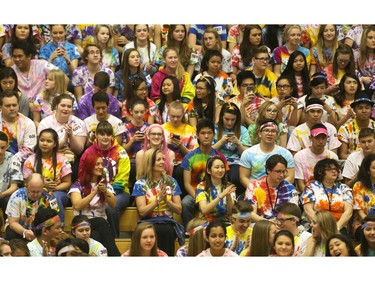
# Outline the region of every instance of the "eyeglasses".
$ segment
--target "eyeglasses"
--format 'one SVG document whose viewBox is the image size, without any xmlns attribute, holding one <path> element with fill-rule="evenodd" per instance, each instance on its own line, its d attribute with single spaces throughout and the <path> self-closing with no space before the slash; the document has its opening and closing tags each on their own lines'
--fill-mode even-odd
<svg viewBox="0 0 375 281">
<path fill-rule="evenodd" d="M 274 172 L 278 174 L 288 175 L 286 174 L 288 174 L 288 170 L 272 170 L 272 172 Z"/>
<path fill-rule="evenodd" d="M 269 62 L 269 58 L 256 58 L 254 59 L 262 62 Z"/>
<path fill-rule="evenodd" d="M 269 108 L 265 111 L 268 113 L 273 113 L 274 114 L 278 113 L 278 110 L 276 109 L 272 110 L 274 109 Z"/>
<path fill-rule="evenodd" d="M 162 137 L 163 135 L 163 133 L 152 133 L 148 134 L 151 136 L 155 136 Z"/>
<path fill-rule="evenodd" d="M 291 220 L 294 218 L 276 218 L 276 223 L 285 223 L 285 221 Z"/>
<path fill-rule="evenodd" d="M 276 88 L 280 90 L 281 89 L 285 90 L 286 89 L 290 88 L 292 86 L 288 85 L 277 85 Z"/>
<path fill-rule="evenodd" d="M 278 131 L 276 130 L 271 130 L 265 129 L 261 131 L 266 134 L 273 134 L 271 135 L 276 134 L 277 134 Z"/>
<path fill-rule="evenodd" d="M 145 92 L 147 92 L 148 88 L 146 87 L 142 88 L 135 89 L 138 91 Z"/>
</svg>

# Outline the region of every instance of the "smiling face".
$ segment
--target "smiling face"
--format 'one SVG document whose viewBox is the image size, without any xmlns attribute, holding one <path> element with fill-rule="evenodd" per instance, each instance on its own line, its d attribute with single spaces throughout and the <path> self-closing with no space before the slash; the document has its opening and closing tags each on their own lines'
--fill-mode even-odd
<svg viewBox="0 0 375 281">
<path fill-rule="evenodd" d="M 353 110 L 356 115 L 356 120 L 362 121 L 369 120 L 369 119 L 371 115 L 372 107 L 370 103 L 364 102 L 363 103 L 359 103 L 354 106 Z"/>
<path fill-rule="evenodd" d="M 112 135 L 102 134 L 96 133 L 96 138 L 98 145 L 101 149 L 107 149 L 111 146 L 113 141 L 113 137 Z"/>
<path fill-rule="evenodd" d="M 12 53 L 12 57 L 15 64 L 21 71 L 25 70 L 30 65 L 31 55 L 26 55 L 23 49 L 13 49 Z"/>
<path fill-rule="evenodd" d="M 165 156 L 162 152 L 158 152 L 156 156 L 155 162 L 153 168 L 153 172 L 157 172 L 160 173 L 165 171 Z"/>
<path fill-rule="evenodd" d="M 369 224 L 363 229 L 363 233 L 365 238 L 369 244 L 374 244 L 375 242 L 375 222 L 371 222 L 373 221 L 367 223 Z"/>
<path fill-rule="evenodd" d="M 302 35 L 301 30 L 298 28 L 291 28 L 288 32 L 287 38 L 287 42 L 294 45 L 299 45 L 301 43 L 301 39 Z"/>
<path fill-rule="evenodd" d="M 320 238 L 321 234 L 320 226 L 318 222 L 317 223 L 316 218 L 313 218 L 310 223 L 312 236 L 315 238 Z"/>
<path fill-rule="evenodd" d="M 145 83 L 144 81 L 140 83 L 137 89 L 134 90 L 137 97 L 139 97 L 139 98 L 144 100 L 144 98 L 145 100 L 148 94 L 148 89 L 146 83 L 146 81 Z"/>
<path fill-rule="evenodd" d="M 207 98 L 209 93 L 209 89 L 207 87 L 206 82 L 202 81 L 198 81 L 196 85 L 196 94 L 197 98 L 201 99 L 203 100 Z"/>
<path fill-rule="evenodd" d="M 178 65 L 178 55 L 176 51 L 174 50 L 171 50 L 167 51 L 164 58 L 165 62 L 166 69 L 167 68 L 172 69 L 176 69 Z"/>
<path fill-rule="evenodd" d="M 62 118 L 66 117 L 65 118 L 69 117 L 72 113 L 73 101 L 70 99 L 62 99 L 60 103 L 57 105 L 56 110 L 56 114 L 62 117 Z"/>
<path fill-rule="evenodd" d="M 95 165 L 94 169 L 92 174 L 97 177 L 99 177 L 103 175 L 103 171 L 104 163 L 102 158 L 100 157 L 99 157 L 96 162 Z"/>
<path fill-rule="evenodd" d="M 160 147 L 162 143 L 164 137 L 164 133 L 163 129 L 155 127 L 155 128 L 150 129 L 147 135 L 148 138 L 152 147 Z"/>
<path fill-rule="evenodd" d="M 211 168 L 207 168 L 207 173 L 211 175 L 211 178 L 218 180 L 221 180 L 224 176 L 226 171 L 224 162 L 220 159 L 215 159 L 212 163 L 212 164 Z"/>
<path fill-rule="evenodd" d="M 223 249 L 224 247 L 224 243 L 226 238 L 224 229 L 222 227 L 218 226 L 219 227 L 212 227 L 211 229 L 208 237 L 207 240 L 209 244 L 211 249 L 214 251 L 219 251 Z"/>
<path fill-rule="evenodd" d="M 276 253 L 277 256 L 292 256 L 294 251 L 293 247 L 293 243 L 289 237 L 285 235 L 280 235 L 275 242 L 274 249 Z"/>
<path fill-rule="evenodd" d="M 347 246 L 344 242 L 337 238 L 332 238 L 329 243 L 329 251 L 331 256 L 341 257 L 345 256 L 349 256 L 349 251 Z"/>
<path fill-rule="evenodd" d="M 334 40 L 334 39 L 336 35 L 336 31 L 334 25 L 328 24 L 327 24 L 324 29 L 323 34 L 323 39 L 326 41 L 330 41 Z"/>
<path fill-rule="evenodd" d="M 65 40 L 66 32 L 64 28 L 64 26 L 60 25 L 53 25 L 51 31 L 51 35 L 54 43 L 57 44 L 59 42 L 64 42 Z"/>
<path fill-rule="evenodd" d="M 167 97 L 167 95 L 171 95 L 172 94 L 174 90 L 174 86 L 172 80 L 170 79 L 165 79 L 162 84 L 162 91 Z"/>
</svg>

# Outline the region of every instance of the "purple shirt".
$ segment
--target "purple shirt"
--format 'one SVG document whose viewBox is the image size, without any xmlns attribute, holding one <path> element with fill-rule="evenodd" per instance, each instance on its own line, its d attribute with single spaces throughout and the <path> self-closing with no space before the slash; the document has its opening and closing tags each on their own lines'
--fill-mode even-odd
<svg viewBox="0 0 375 281">
<path fill-rule="evenodd" d="M 78 109 L 76 113 L 76 116 L 82 120 L 83 120 L 92 115 L 96 113 L 92 105 L 92 99 L 93 93 L 89 93 L 82 96 L 78 104 Z M 120 119 L 121 119 L 121 110 L 117 100 L 113 95 L 109 94 L 107 94 L 109 98 L 109 100 L 108 113 Z"/>
</svg>

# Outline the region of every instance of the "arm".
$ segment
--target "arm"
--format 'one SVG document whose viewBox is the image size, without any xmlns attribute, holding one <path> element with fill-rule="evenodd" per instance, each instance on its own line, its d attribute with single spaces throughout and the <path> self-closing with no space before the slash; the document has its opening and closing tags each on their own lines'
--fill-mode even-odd
<svg viewBox="0 0 375 281">
<path fill-rule="evenodd" d="M 194 34 L 190 33 L 188 37 L 189 45 L 191 45 L 193 49 L 197 50 L 201 50 L 202 48 L 202 46 L 196 44 L 196 34 Z"/>
<path fill-rule="evenodd" d="M 195 191 L 192 185 L 191 184 L 191 171 L 185 170 L 183 172 L 183 177 L 185 189 L 188 194 L 193 198 L 195 198 Z"/>
<path fill-rule="evenodd" d="M 146 205 L 146 200 L 145 196 L 137 196 L 135 199 L 136 204 L 140 217 L 144 217 L 146 216 L 154 210 L 158 205 L 158 200 L 155 200 L 150 203 L 151 204 Z"/>
<path fill-rule="evenodd" d="M 18 234 L 25 237 L 28 241 L 35 239 L 35 236 L 32 230 L 24 228 L 19 222 L 19 217 L 8 217 L 9 226 L 11 230 L 12 230 Z"/>
<path fill-rule="evenodd" d="M 287 133 L 283 134 L 282 134 L 279 139 L 280 139 L 280 144 L 278 144 L 282 147 L 286 148 L 287 142 Z"/>
<path fill-rule="evenodd" d="M 241 166 L 239 168 L 239 172 L 240 180 L 241 184 L 246 188 L 249 185 L 250 181 L 251 170 L 252 169 Z"/>
<path fill-rule="evenodd" d="M 178 196 L 172 196 L 172 200 L 168 200 L 168 198 L 166 195 L 164 199 L 163 199 L 166 204 L 171 208 L 172 212 L 177 214 L 181 214 L 182 210 L 181 198 L 180 195 L 176 195 Z"/>
<path fill-rule="evenodd" d="M 5 191 L 1 192 L 0 193 L 0 199 L 5 198 L 3 197 L 11 196 L 18 188 L 18 184 L 14 182 L 12 183 L 11 183 L 9 187 Z"/>
<path fill-rule="evenodd" d="M 296 179 L 296 184 L 297 190 L 300 194 L 301 193 L 304 191 L 305 185 L 304 180 L 302 179 Z"/>
<path fill-rule="evenodd" d="M 338 153 L 339 159 L 346 160 L 348 157 L 349 156 L 348 151 L 348 145 L 347 143 L 342 141 L 342 143 L 340 147 L 338 149 Z"/>
<path fill-rule="evenodd" d="M 279 64 L 274 64 L 273 68 L 273 72 L 275 73 L 277 77 L 280 77 L 281 73 L 281 65 Z"/>
<path fill-rule="evenodd" d="M 316 239 L 312 236 L 307 239 L 307 244 L 306 249 L 303 255 L 304 256 L 314 256 L 315 248 L 317 243 Z"/>
<path fill-rule="evenodd" d="M 262 217 L 257 214 L 257 204 L 252 204 L 253 208 L 253 212 L 251 214 L 251 221 L 253 222 L 257 222 L 261 220 L 262 220 L 266 219 Z"/>
<path fill-rule="evenodd" d="M 70 138 L 70 147 L 73 153 L 77 155 L 77 156 L 79 155 L 83 152 L 87 137 L 83 136 L 75 136 L 73 134 Z"/>
<path fill-rule="evenodd" d="M 92 190 L 91 188 L 91 193 L 87 196 L 83 198 L 79 192 L 72 192 L 71 195 L 71 200 L 73 209 L 79 211 L 87 207 L 92 200 L 98 192 L 98 188 L 93 188 Z"/>
<path fill-rule="evenodd" d="M 232 184 L 229 186 L 213 200 L 207 203 L 207 202 L 208 201 L 204 200 L 199 201 L 199 208 L 203 215 L 205 215 L 213 211 L 217 204 L 226 197 L 227 201 L 227 210 L 230 204 L 230 211 L 233 204 L 233 200 L 231 196 L 231 192 L 235 192 L 236 188 L 234 184 Z"/>
<path fill-rule="evenodd" d="M 343 227 L 347 227 L 349 221 L 352 215 L 353 211 L 353 207 L 350 203 L 346 202 L 344 202 L 344 211 L 340 218 L 337 222 L 338 231 L 339 230 L 343 228 Z"/>
<path fill-rule="evenodd" d="M 65 176 L 61 179 L 61 183 L 60 184 L 56 186 L 56 190 L 58 190 L 65 191 L 69 189 L 72 183 L 71 178 L 71 174 L 69 174 Z"/>
<path fill-rule="evenodd" d="M 310 203 L 305 203 L 303 206 L 303 208 L 306 214 L 308 219 L 310 220 L 308 221 L 312 221 L 315 216 L 314 203 L 315 202 L 308 202 Z"/>
<path fill-rule="evenodd" d="M 74 89 L 74 93 L 76 97 L 77 101 L 78 102 L 82 96 L 83 94 L 83 87 L 81 86 L 75 86 Z"/>
<path fill-rule="evenodd" d="M 41 120 L 41 112 L 39 111 L 32 110 L 33 120 L 35 124 L 36 128 L 38 128 L 38 126 Z"/>
<path fill-rule="evenodd" d="M 285 178 L 288 182 L 293 183 L 294 183 L 294 168 L 287 168 L 288 174 L 286 178 Z"/>
</svg>

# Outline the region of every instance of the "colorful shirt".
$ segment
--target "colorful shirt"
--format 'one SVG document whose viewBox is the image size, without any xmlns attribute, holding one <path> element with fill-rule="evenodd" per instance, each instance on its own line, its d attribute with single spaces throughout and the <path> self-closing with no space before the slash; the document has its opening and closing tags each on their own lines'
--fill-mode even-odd
<svg viewBox="0 0 375 281">
<path fill-rule="evenodd" d="M 128 123 L 124 123 L 125 130 L 123 134 L 123 143 L 129 143 L 134 136 L 137 131 L 145 132 L 150 125 L 151 124 L 149 124 L 145 122 L 142 126 L 138 127 L 134 125 L 130 122 L 126 122 Z M 135 163 L 135 157 L 137 152 L 142 149 L 144 144 L 143 141 L 134 141 L 132 146 L 128 154 L 131 160 L 131 163 Z"/>
<path fill-rule="evenodd" d="M 331 48 L 327 47 L 323 47 L 324 49 L 323 53 L 324 55 L 323 59 L 326 61 L 321 61 L 319 60 L 317 47 L 313 47 L 311 52 L 312 56 L 311 57 L 311 65 L 316 65 L 316 72 L 321 72 L 327 65 L 332 64 L 333 60 L 334 53 Z"/>
<path fill-rule="evenodd" d="M 256 205 L 258 215 L 266 219 L 271 219 L 277 217 L 277 213 L 276 208 L 286 203 L 292 203 L 298 205 L 299 199 L 296 189 L 292 184 L 285 180 L 284 180 L 276 187 L 267 185 L 267 176 L 264 176 L 254 181 L 251 181 L 246 190 L 245 195 L 245 200 L 249 201 L 251 204 Z"/>
<path fill-rule="evenodd" d="M 92 238 L 89 238 L 89 256 L 103 257 L 107 257 L 108 255 L 107 250 L 101 243 L 97 241 Z"/>
<path fill-rule="evenodd" d="M 239 241 L 236 248 L 234 252 L 239 255 L 245 249 L 246 241 L 250 241 L 253 229 L 254 228 L 249 227 L 246 231 L 246 232 L 240 234 Z M 227 248 L 231 248 L 234 243 L 236 239 L 236 232 L 233 227 L 232 225 L 226 227 L 226 236 L 225 247 Z"/>
<path fill-rule="evenodd" d="M 146 206 L 156 201 L 162 185 L 166 186 L 167 192 L 167 197 L 170 202 L 173 196 L 177 196 L 182 193 L 179 186 L 177 182 L 174 178 L 168 176 L 164 179 L 163 177 L 160 181 L 154 182 L 149 182 L 148 180 L 144 179 L 137 180 L 134 185 L 132 195 L 133 197 L 144 196 L 146 201 Z M 145 217 L 148 218 L 163 216 L 167 216 L 172 217 L 172 210 L 167 203 L 163 200 Z"/>
<path fill-rule="evenodd" d="M 125 129 L 124 125 L 120 119 L 110 114 L 109 113 L 109 118 L 106 120 L 112 125 L 113 129 L 113 132 L 114 136 L 122 135 L 124 133 Z M 97 126 L 100 122 L 98 121 L 97 116 L 98 115 L 94 114 L 84 119 L 85 126 L 88 133 L 88 137 L 95 133 Z"/>
<path fill-rule="evenodd" d="M 123 69 L 119 69 L 119 70 L 115 72 L 115 84 L 114 88 L 117 89 L 118 93 L 117 99 L 119 100 L 117 101 L 123 102 L 124 100 L 124 84 L 123 73 Z M 136 73 L 128 76 L 130 80 L 136 77 L 140 78 L 139 77 L 141 76 L 137 73 Z M 146 80 L 147 87 L 149 87 L 152 85 L 147 82 Z"/>
<path fill-rule="evenodd" d="M 52 106 L 52 102 L 55 97 L 61 95 L 58 93 L 56 93 L 51 96 L 49 100 L 44 99 L 45 93 L 44 91 L 35 96 L 32 104 L 33 106 L 33 110 L 41 113 L 41 119 L 42 119 L 53 114 Z M 78 109 L 77 101 L 75 97 L 72 93 L 67 91 L 66 94 L 69 94 L 73 100 L 73 105 L 72 110 L 75 111 Z"/>
<path fill-rule="evenodd" d="M 102 57 L 103 55 L 102 61 L 103 65 L 108 68 L 120 66 L 119 54 L 118 50 L 114 47 L 113 46 L 111 52 L 107 52 L 104 48 L 102 51 Z"/>
<path fill-rule="evenodd" d="M 334 112 L 336 109 L 336 103 L 333 97 L 332 96 L 324 95 L 321 97 L 324 98 L 324 103 L 327 104 Z M 304 95 L 297 100 L 297 108 L 302 110 L 305 109 L 306 101 L 306 95 Z M 326 110 L 324 108 L 323 110 L 323 114 L 321 118 L 321 121 L 324 122 L 328 122 L 328 114 Z"/>
<path fill-rule="evenodd" d="M 146 77 L 154 75 L 157 70 L 157 68 L 155 64 L 155 59 L 157 51 L 157 46 L 153 43 L 151 42 L 149 43 L 150 49 L 146 46 L 147 47 L 141 47 L 137 46 L 137 48 L 136 48 L 140 54 L 141 59 L 140 64 L 146 63 L 144 64 L 146 64 L 144 69 L 143 70 L 144 76 Z M 133 41 L 124 46 L 123 49 L 122 53 L 123 55 L 126 50 L 126 49 L 133 48 L 135 48 L 134 43 L 134 41 Z M 152 67 L 150 71 L 146 71 L 146 67 L 149 63 Z"/>
<path fill-rule="evenodd" d="M 278 78 L 277 77 L 275 73 L 268 69 L 266 69 L 264 75 L 260 77 L 256 76 L 255 77 L 256 91 L 266 98 L 274 98 L 278 96 L 278 93 L 276 87 L 276 82 Z"/>
<path fill-rule="evenodd" d="M 354 184 L 353 188 L 353 192 L 352 190 L 354 204 L 353 206 L 353 210 L 356 211 L 362 210 L 366 215 L 375 215 L 375 186 L 372 186 L 372 189 L 369 189 L 365 186 L 364 186 L 362 182 L 358 181 Z M 354 230 L 357 228 L 362 225 L 362 220 L 358 213 L 359 212 L 354 212 L 354 216 L 352 226 Z"/>
<path fill-rule="evenodd" d="M 238 257 L 238 255 L 234 252 L 229 249 L 225 248 L 224 255 L 223 253 L 222 257 Z M 210 248 L 207 249 L 203 251 L 199 254 L 198 253 L 197 257 L 213 257 L 211 253 Z"/>
<path fill-rule="evenodd" d="M 82 48 L 86 48 L 84 47 L 89 43 L 94 43 L 95 29 L 95 25 L 93 24 L 70 24 L 66 25 L 66 38 L 70 43 L 74 43 L 74 40 L 77 39 L 82 40 Z"/>
<path fill-rule="evenodd" d="M 148 108 L 144 115 L 143 121 L 146 122 L 147 122 L 149 117 L 153 117 L 158 120 L 160 120 L 160 118 L 157 105 L 153 102 L 150 98 L 146 97 L 146 100 L 148 104 Z M 126 109 L 127 100 L 124 100 L 123 104 L 122 105 L 122 118 L 131 117 L 131 116 L 130 112 Z"/>
<path fill-rule="evenodd" d="M 285 69 L 287 64 L 290 56 L 291 55 L 288 50 L 286 46 L 287 45 L 285 45 L 275 48 L 272 55 L 275 62 L 275 64 L 279 64 L 281 67 L 281 74 Z M 304 47 L 298 45 L 297 50 L 302 52 L 305 56 L 306 57 L 307 67 L 309 67 L 311 58 L 310 54 L 310 50 Z"/>
<path fill-rule="evenodd" d="M 15 156 L 11 153 L 7 151 L 5 151 L 4 159 L 3 163 L 0 164 L 0 192 L 3 192 L 7 190 L 12 183 L 19 183 L 23 182 L 24 179 L 21 172 L 21 164 Z"/>
<path fill-rule="evenodd" d="M 76 116 L 82 120 L 83 120 L 96 113 L 92 105 L 92 98 L 94 94 L 92 92 L 82 96 L 78 103 L 78 109 L 76 113 Z M 112 95 L 107 93 L 107 95 L 109 99 L 109 103 L 107 111 L 110 114 L 118 118 L 121 118 L 121 111 L 117 98 Z"/>
<path fill-rule="evenodd" d="M 202 45 L 203 35 L 204 32 L 207 27 L 209 26 L 200 24 L 195 25 L 191 24 L 189 29 L 188 34 L 192 34 L 196 35 L 196 45 Z M 227 39 L 227 30 L 225 25 L 215 24 L 214 24 L 210 26 L 218 32 L 221 41 L 226 41 Z"/>
<path fill-rule="evenodd" d="M 335 183 L 333 187 L 331 188 L 324 187 L 323 184 L 315 180 L 309 182 L 301 196 L 302 202 L 304 204 L 312 202 L 315 210 L 329 210 L 333 215 L 337 221 L 339 220 L 344 211 L 345 203 L 353 204 L 353 199 L 352 194 L 350 189 L 347 185 L 339 183 Z"/>
<path fill-rule="evenodd" d="M 230 53 L 230 52 L 223 48 L 222 47 L 221 53 L 223 57 L 221 71 L 228 74 L 232 72 L 233 71 L 232 64 L 232 57 Z M 200 72 L 202 67 L 201 66 L 201 65 L 204 55 L 201 50 L 197 50 L 194 54 L 193 52 L 193 57 L 195 57 L 196 63 L 194 63 L 195 65 L 194 70 L 198 72 Z"/>
<path fill-rule="evenodd" d="M 123 24 L 114 24 L 112 27 L 113 31 L 113 35 L 120 37 L 120 36 L 124 36 L 130 41 L 134 41 L 134 33 L 133 29 L 128 26 L 129 25 Z"/>
<path fill-rule="evenodd" d="M 228 82 L 228 75 L 225 71 L 221 71 L 216 75 L 214 76 L 210 75 L 206 72 L 201 73 L 197 74 L 195 78 L 194 77 L 193 85 L 195 86 L 197 82 L 201 76 L 210 77 L 214 79 L 216 87 L 215 86 L 216 94 L 216 99 L 218 103 L 223 103 L 226 98 L 230 97 L 231 91 L 232 89 Z"/>
</svg>

